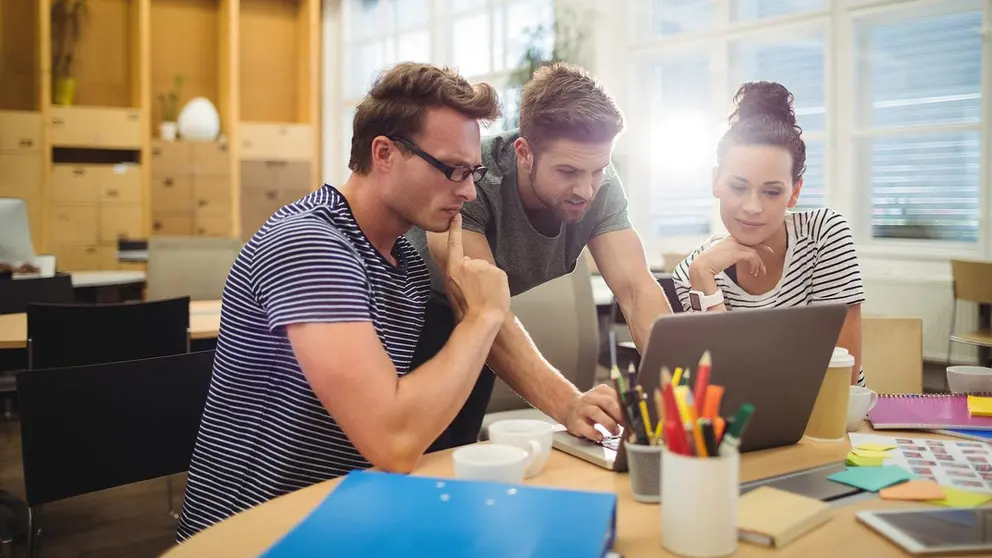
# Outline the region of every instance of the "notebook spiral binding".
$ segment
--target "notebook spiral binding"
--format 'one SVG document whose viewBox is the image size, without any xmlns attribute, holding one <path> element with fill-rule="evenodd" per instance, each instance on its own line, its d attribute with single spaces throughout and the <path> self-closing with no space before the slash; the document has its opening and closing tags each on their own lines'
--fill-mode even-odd
<svg viewBox="0 0 992 558">
<path fill-rule="evenodd" d="M 934 398 L 948 398 L 972 396 L 981 397 L 992 397 L 992 392 L 977 392 L 973 393 L 957 393 L 953 394 L 945 393 L 918 394 L 914 393 L 878 394 L 878 398 L 923 398 L 927 399 Z"/>
</svg>

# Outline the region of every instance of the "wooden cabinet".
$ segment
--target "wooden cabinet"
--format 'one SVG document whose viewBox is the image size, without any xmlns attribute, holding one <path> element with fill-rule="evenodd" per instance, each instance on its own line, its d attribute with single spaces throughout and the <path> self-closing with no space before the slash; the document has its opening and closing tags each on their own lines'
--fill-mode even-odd
<svg viewBox="0 0 992 558">
<path fill-rule="evenodd" d="M 293 202 L 310 193 L 313 189 L 310 173 L 310 163 L 306 161 L 241 161 L 241 214 L 242 236 L 246 241 L 258 230 L 273 213 L 283 206 Z"/>
<path fill-rule="evenodd" d="M 141 126 L 142 110 L 133 108 L 97 107 L 75 107 L 53 106 L 50 111 L 49 122 L 52 145 L 56 147 L 68 147 L 110 149 L 141 149 Z"/>
<path fill-rule="evenodd" d="M 117 244 L 120 239 L 135 239 L 143 237 L 143 198 L 141 184 L 141 166 L 134 164 L 79 164 L 57 163 L 52 165 L 50 201 L 52 205 L 49 235 L 60 270 L 118 269 L 116 258 Z"/>
<path fill-rule="evenodd" d="M 152 207 L 152 234 L 164 235 L 231 236 L 233 228 L 233 187 L 231 173 L 231 157 L 226 145 L 213 142 L 168 142 L 155 140 L 151 149 L 152 173 L 151 185 Z"/>
<path fill-rule="evenodd" d="M 311 151 L 313 147 L 313 126 L 306 124 L 242 122 L 240 126 L 240 160 L 271 160 L 294 161 L 309 161 L 312 157 Z"/>
<path fill-rule="evenodd" d="M 43 216 L 44 201 L 42 193 L 43 189 L 43 155 L 41 150 L 42 126 L 41 113 L 30 111 L 0 111 L 0 197 L 22 198 L 27 202 L 29 225 L 32 239 L 36 252 L 42 248 Z"/>
</svg>

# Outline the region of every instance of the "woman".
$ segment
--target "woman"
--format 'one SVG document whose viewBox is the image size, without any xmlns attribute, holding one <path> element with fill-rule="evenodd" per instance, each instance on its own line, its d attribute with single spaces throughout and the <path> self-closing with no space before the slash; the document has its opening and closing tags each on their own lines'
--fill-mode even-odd
<svg viewBox="0 0 992 558">
<path fill-rule="evenodd" d="M 828 208 L 797 212 L 787 211 L 797 204 L 802 186 L 806 149 L 792 106 L 793 96 L 779 83 L 757 82 L 742 84 L 734 99 L 736 109 L 729 118 L 730 128 L 719 142 L 712 194 L 719 200 L 721 218 L 729 234 L 712 237 L 677 266 L 673 279 L 685 311 L 719 311 L 842 302 L 848 304 L 848 312 L 837 343 L 848 350 L 855 359 L 851 382 L 864 386 L 864 376 L 861 367 L 861 304 L 865 299 L 855 247 L 849 227 L 843 216 Z"/>
</svg>

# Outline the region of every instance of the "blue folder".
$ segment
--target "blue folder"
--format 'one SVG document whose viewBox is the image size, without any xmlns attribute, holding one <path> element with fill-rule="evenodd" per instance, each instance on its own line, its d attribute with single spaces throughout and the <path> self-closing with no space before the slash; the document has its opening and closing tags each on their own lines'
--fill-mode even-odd
<svg viewBox="0 0 992 558">
<path fill-rule="evenodd" d="M 933 431 L 937 433 L 965 439 L 987 443 L 992 442 L 992 431 L 971 429 L 942 429 Z"/>
<path fill-rule="evenodd" d="M 369 471 L 356 471 L 349 474 L 309 516 L 262 555 L 267 558 L 310 556 L 384 557 L 389 556 L 472 557 L 545 557 L 602 558 L 612 546 L 615 535 L 617 496 L 613 493 L 574 491 L 497 483 L 430 478 Z"/>
</svg>

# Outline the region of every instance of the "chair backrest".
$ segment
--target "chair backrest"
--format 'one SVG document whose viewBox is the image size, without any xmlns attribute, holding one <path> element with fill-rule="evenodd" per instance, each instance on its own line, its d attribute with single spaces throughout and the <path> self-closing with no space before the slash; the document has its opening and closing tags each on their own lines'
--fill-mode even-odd
<svg viewBox="0 0 992 558">
<path fill-rule="evenodd" d="M 166 237 L 152 236 L 148 242 L 148 257 L 146 281 L 148 299 L 156 299 L 188 296 L 193 300 L 221 300 L 227 276 L 243 245 L 242 240 L 235 238 L 188 237 Z"/>
<path fill-rule="evenodd" d="M 22 313 L 26 311 L 27 305 L 31 303 L 49 303 L 68 304 L 74 302 L 74 294 L 71 275 L 60 273 L 50 277 L 0 280 L 0 314 Z"/>
<path fill-rule="evenodd" d="M 992 262 L 959 260 L 952 259 L 951 264 L 955 298 L 959 300 L 992 304 Z"/>
<path fill-rule="evenodd" d="M 31 369 L 77 366 L 154 357 L 189 352 L 189 338 L 190 302 L 188 296 L 172 299 L 134 303 L 79 305 L 30 304 L 27 309 L 28 363 Z"/>
<path fill-rule="evenodd" d="M 881 394 L 923 393 L 923 322 L 921 318 L 862 316 L 862 367 L 864 371 L 867 387 Z"/>
<path fill-rule="evenodd" d="M 511 309 L 521 322 L 544 357 L 581 391 L 591 389 L 595 380 L 599 340 L 598 326 L 589 269 L 585 258 L 579 257 L 572 273 L 554 280 L 514 297 L 511 301 Z M 497 378 L 487 412 L 496 412 L 530 407 L 528 403 L 509 388 L 501 379 Z"/>
<path fill-rule="evenodd" d="M 104 489 L 187 471 L 205 403 L 212 369 L 213 350 L 158 358 L 87 366 L 21 371 L 16 377 L 19 402 L 22 456 L 27 503 L 34 506 Z"/>
</svg>

